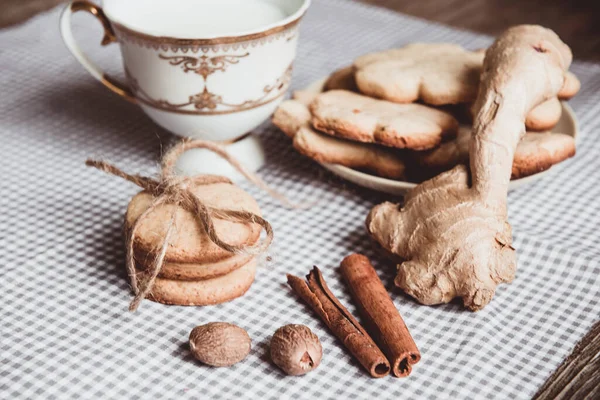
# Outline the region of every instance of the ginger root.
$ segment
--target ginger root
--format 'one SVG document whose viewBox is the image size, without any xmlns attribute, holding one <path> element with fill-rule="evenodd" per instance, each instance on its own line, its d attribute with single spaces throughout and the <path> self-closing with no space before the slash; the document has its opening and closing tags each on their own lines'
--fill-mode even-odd
<svg viewBox="0 0 600 400">
<path fill-rule="evenodd" d="M 386 250 L 402 261 L 397 267 L 396 285 L 423 304 L 447 303 L 456 297 L 461 297 L 466 308 L 479 310 L 489 303 L 498 284 L 513 281 L 516 267 L 516 255 L 512 245 L 511 228 L 507 220 L 507 195 L 514 155 L 518 142 L 525 133 L 525 118 L 532 108 L 556 95 L 562 87 L 572 57 L 570 49 L 550 30 L 537 26 L 524 25 L 511 28 L 501 35 L 486 53 L 479 92 L 475 106 L 474 130 L 470 144 L 470 176 L 466 166 L 459 166 L 419 185 L 406 196 L 404 208 L 390 202 L 373 207 L 367 219 L 367 228 L 373 238 Z"/>
</svg>

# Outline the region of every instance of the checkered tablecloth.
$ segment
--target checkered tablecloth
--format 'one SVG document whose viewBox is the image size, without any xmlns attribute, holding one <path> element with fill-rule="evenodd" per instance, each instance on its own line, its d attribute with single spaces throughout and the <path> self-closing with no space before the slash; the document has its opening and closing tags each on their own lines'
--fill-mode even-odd
<svg viewBox="0 0 600 400">
<path fill-rule="evenodd" d="M 575 61 L 572 69 L 582 80 L 582 91 L 571 103 L 580 121 L 581 139 L 577 157 L 555 168 L 549 177 L 509 195 L 510 213 L 519 260 L 515 282 L 500 286 L 493 301 L 482 312 L 472 313 L 455 304 L 433 307 L 422 306 L 392 287 L 393 265 L 375 253 L 363 226 L 369 207 L 387 197 L 345 184 L 294 152 L 288 140 L 271 126 L 265 126 L 263 138 L 268 150 L 268 164 L 259 172 L 266 181 L 296 200 L 321 200 L 317 207 L 303 211 L 287 210 L 256 189 L 245 186 L 256 197 L 277 233 L 270 260 L 260 271 L 248 295 L 229 303 L 205 308 L 171 307 L 146 301 L 136 314 L 126 311 L 131 294 L 125 278 L 121 225 L 125 208 L 136 187 L 83 166 L 88 155 L 112 160 L 129 171 L 153 173 L 163 145 L 171 143 L 172 137 L 157 127 L 137 108 L 105 90 L 86 73 L 67 52 L 58 34 L 58 11 L 31 20 L 26 25 L 0 34 L 0 399 L 139 398 L 250 399 L 293 398 L 318 399 L 375 398 L 530 398 L 600 316 L 600 88 L 600 65 Z M 409 378 L 372 380 L 324 326 L 286 287 L 285 273 L 303 275 L 316 263 L 340 300 L 355 312 L 336 267 L 350 252 L 363 252 L 373 260 L 423 355 Z M 476 49 L 488 45 L 492 39 L 346 1 L 317 0 L 304 21 L 293 83 L 297 89 L 351 61 L 356 55 L 417 41 L 451 41 Z M 229 321 L 246 328 L 254 344 L 247 359 L 231 368 L 210 369 L 196 362 L 189 353 L 187 339 L 192 327 L 211 321 Z M 320 336 L 325 352 L 320 368 L 303 377 L 286 377 L 269 362 L 268 339 L 278 327 L 290 323 L 305 323 Z M 100 31 L 93 20 L 84 16 L 76 18 L 78 36 L 97 61 L 113 72 L 121 69 L 116 47 L 99 50 Z"/>
</svg>

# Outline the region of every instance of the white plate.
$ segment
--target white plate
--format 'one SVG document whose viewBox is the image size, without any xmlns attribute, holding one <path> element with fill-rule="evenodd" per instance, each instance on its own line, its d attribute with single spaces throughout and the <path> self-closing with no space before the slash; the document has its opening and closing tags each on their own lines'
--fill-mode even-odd
<svg viewBox="0 0 600 400">
<path fill-rule="evenodd" d="M 378 177 L 337 164 L 320 163 L 323 167 L 344 179 L 361 186 L 374 190 L 397 195 L 402 195 L 417 185 L 416 183 L 401 181 Z M 552 132 L 563 133 L 574 137 L 577 143 L 579 129 L 576 117 L 571 107 L 563 101 L 562 106 L 562 114 L 560 119 L 556 126 L 552 129 Z M 509 190 L 513 190 L 536 181 L 549 173 L 551 169 L 519 179 L 512 180 L 509 185 Z M 305 90 L 316 91 L 321 91 L 324 83 L 326 79 L 321 79 L 308 86 Z"/>
</svg>

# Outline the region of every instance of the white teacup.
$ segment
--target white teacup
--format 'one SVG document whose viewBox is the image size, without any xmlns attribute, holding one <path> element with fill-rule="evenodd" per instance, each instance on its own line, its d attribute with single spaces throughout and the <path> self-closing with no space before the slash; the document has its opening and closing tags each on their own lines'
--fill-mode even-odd
<svg viewBox="0 0 600 400">
<path fill-rule="evenodd" d="M 289 85 L 298 37 L 298 24 L 310 4 L 310 0 L 104 0 L 102 8 L 88 1 L 75 1 L 68 5 L 61 18 L 61 30 L 64 42 L 77 59 L 93 76 L 119 95 L 138 104 L 150 118 L 163 127 L 177 135 L 216 141 L 233 141 L 255 128 L 270 116 L 281 101 Z M 111 78 L 89 60 L 77 45 L 71 30 L 71 15 L 78 11 L 88 11 L 99 19 L 106 31 L 101 45 L 119 42 L 128 83 L 124 85 Z"/>
</svg>

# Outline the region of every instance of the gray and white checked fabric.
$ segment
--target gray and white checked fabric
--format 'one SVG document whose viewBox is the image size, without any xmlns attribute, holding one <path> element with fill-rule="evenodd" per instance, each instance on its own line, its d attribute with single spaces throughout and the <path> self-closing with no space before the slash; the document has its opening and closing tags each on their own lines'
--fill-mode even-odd
<svg viewBox="0 0 600 400">
<path fill-rule="evenodd" d="M 121 232 L 121 217 L 136 187 L 83 166 L 87 156 L 100 156 L 118 163 L 128 171 L 153 172 L 162 147 L 173 139 L 150 122 L 139 109 L 108 92 L 83 71 L 63 46 L 58 31 L 58 12 L 52 12 L 15 29 L 0 33 L 0 332 L 0 399 L 139 398 L 224 399 L 469 398 L 530 398 L 600 316 L 600 116 L 600 66 L 576 61 L 572 69 L 582 79 L 582 91 L 571 103 L 580 121 L 582 138 L 576 158 L 554 168 L 552 176 L 510 194 L 510 216 L 520 260 L 514 284 L 500 286 L 492 303 L 479 313 L 466 312 L 458 303 L 434 307 L 420 306 L 391 286 L 393 266 L 375 253 L 362 225 L 369 208 L 387 197 L 344 184 L 294 152 L 285 137 L 267 124 L 263 136 L 270 158 L 260 175 L 273 186 L 299 200 L 321 200 L 317 207 L 304 211 L 285 210 L 265 194 L 246 186 L 256 196 L 277 234 L 270 261 L 245 297 L 219 306 L 199 308 L 169 307 L 147 301 L 135 315 L 126 311 L 130 293 L 125 279 Z M 374 261 L 423 354 L 409 378 L 371 380 L 313 314 L 291 294 L 285 283 L 285 273 L 304 274 L 315 264 L 321 267 L 333 291 L 354 311 L 336 268 L 343 257 L 352 252 L 363 252 Z M 490 43 L 490 39 L 346 1 L 316 0 L 304 22 L 293 84 L 297 89 L 347 63 L 359 54 L 415 41 L 452 41 L 475 49 Z M 195 362 L 188 351 L 187 336 L 194 326 L 211 321 L 231 321 L 247 329 L 254 342 L 248 359 L 229 369 L 212 369 Z M 268 342 L 274 330 L 289 322 L 309 325 L 321 339 L 325 350 L 321 367 L 304 377 L 286 377 L 268 361 Z M 99 51 L 100 29 L 90 17 L 76 17 L 79 36 L 96 60 L 113 72 L 121 69 L 116 46 Z"/>
</svg>

